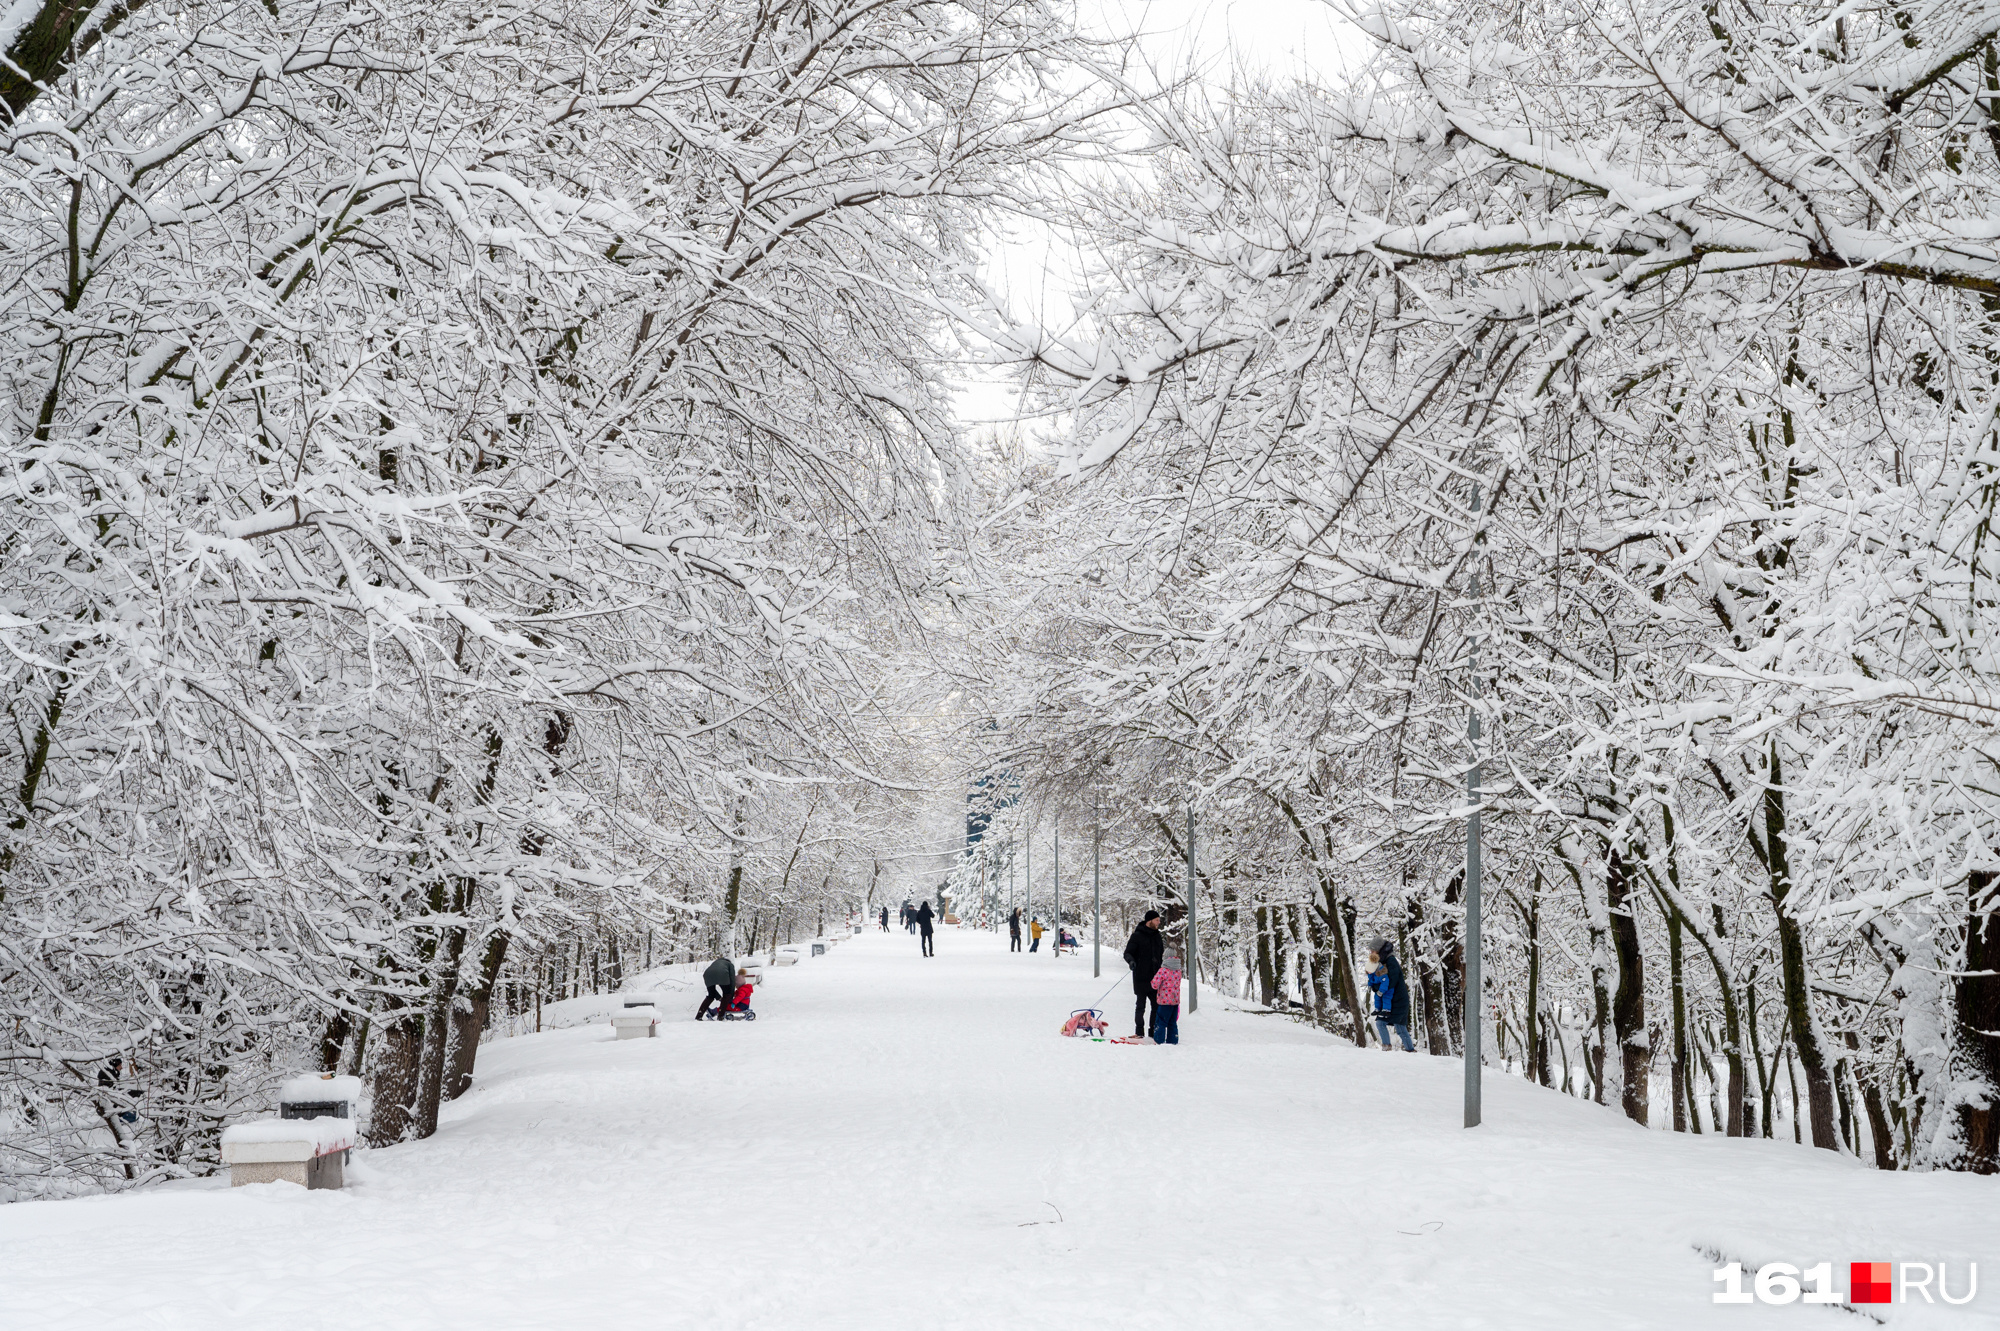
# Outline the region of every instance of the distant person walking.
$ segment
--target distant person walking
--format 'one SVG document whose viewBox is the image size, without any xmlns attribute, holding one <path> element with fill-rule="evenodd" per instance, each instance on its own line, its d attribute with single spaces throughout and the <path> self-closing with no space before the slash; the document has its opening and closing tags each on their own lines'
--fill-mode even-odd
<svg viewBox="0 0 2000 1331">
<path fill-rule="evenodd" d="M 1020 910 L 1016 908 L 1012 911 L 1009 920 L 1010 952 L 1018 952 L 1022 950 L 1022 935 Z"/>
<path fill-rule="evenodd" d="M 736 986 L 737 970 L 732 958 L 723 957 L 712 961 L 702 974 L 706 988 L 706 994 L 696 1015 L 697 1020 L 707 1017 L 712 1005 L 718 1005 L 717 1014 L 728 1009 L 732 992 Z"/>
<path fill-rule="evenodd" d="M 1178 1015 L 1183 974 L 1180 955 L 1168 951 L 1151 982 L 1156 1001 L 1150 1031 L 1151 1037 L 1156 1044 L 1178 1044 Z"/>
<path fill-rule="evenodd" d="M 1151 984 L 1164 959 L 1165 941 L 1160 932 L 1162 921 L 1160 912 L 1148 910 L 1121 954 L 1131 969 L 1135 996 L 1135 1037 L 1146 1037 L 1150 1032 L 1149 1005 L 1156 1010 L 1158 1000 Z"/>
<path fill-rule="evenodd" d="M 1369 944 L 1370 962 L 1369 986 L 1371 991 L 1374 1024 L 1382 1046 L 1391 1050 L 1390 1031 L 1395 1031 L 1405 1052 L 1415 1052 L 1408 1028 L 1410 1019 L 1409 996 L 1402 968 L 1393 953 L 1393 945 L 1385 938 L 1379 937 Z"/>
<path fill-rule="evenodd" d="M 916 913 L 914 906 L 907 902 L 903 906 L 903 921 L 907 932 L 914 934 L 917 928 Z"/>
<path fill-rule="evenodd" d="M 920 932 L 923 956 L 934 956 L 933 925 L 934 917 L 929 901 L 925 900 L 915 914 L 915 920 Z"/>
<path fill-rule="evenodd" d="M 1030 924 L 1031 941 L 1028 951 L 1032 953 L 1038 951 L 1040 940 L 1044 932 L 1044 927 L 1038 919 L 1031 919 Z"/>
<path fill-rule="evenodd" d="M 886 905 L 881 908 L 880 915 L 880 927 L 883 932 L 889 932 L 889 914 Z"/>
</svg>

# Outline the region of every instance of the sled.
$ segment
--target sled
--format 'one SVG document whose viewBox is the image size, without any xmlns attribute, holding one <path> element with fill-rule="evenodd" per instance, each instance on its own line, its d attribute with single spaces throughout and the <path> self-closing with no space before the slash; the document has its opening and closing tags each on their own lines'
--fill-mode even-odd
<svg viewBox="0 0 2000 1331">
<path fill-rule="evenodd" d="M 1075 1038 L 1089 1038 L 1102 1041 L 1108 1030 L 1108 1023 L 1099 1009 L 1087 1008 L 1073 1011 L 1059 1030 L 1060 1035 Z"/>
</svg>

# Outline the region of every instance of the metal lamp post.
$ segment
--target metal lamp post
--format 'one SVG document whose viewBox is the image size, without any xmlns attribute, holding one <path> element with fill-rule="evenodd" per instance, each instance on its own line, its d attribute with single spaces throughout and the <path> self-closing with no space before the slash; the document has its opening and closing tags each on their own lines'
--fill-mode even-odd
<svg viewBox="0 0 2000 1331">
<path fill-rule="evenodd" d="M 1093 861 L 1092 870 L 1093 892 L 1093 978 L 1101 977 L 1101 887 L 1100 878 L 1101 856 L 1101 824 L 1097 794 L 1093 791 Z"/>
<path fill-rule="evenodd" d="M 1468 716 L 1468 735 L 1472 760 L 1468 770 L 1467 792 L 1470 805 L 1467 826 L 1466 859 L 1466 963 L 1462 1021 L 1465 1034 L 1464 1059 L 1464 1126 L 1469 1129 L 1481 1123 L 1481 1016 L 1483 1004 L 1481 986 L 1481 804 L 1482 769 L 1479 752 L 1481 733 L 1478 710 L 1477 639 L 1476 632 L 1469 640 L 1471 699 Z M 1478 527 L 1481 502 L 1477 483 L 1473 488 L 1474 548 L 1481 542 Z M 1471 590 L 1475 603 L 1481 594 L 1476 552 L 1471 574 Z"/>
<path fill-rule="evenodd" d="M 1191 1017 L 1198 1009 L 1198 918 L 1196 888 L 1195 845 L 1194 839 L 1195 825 L 1194 805 L 1190 799 L 1187 815 L 1187 886 L 1186 891 L 1188 907 L 1187 954 L 1186 980 L 1188 995 L 1187 1009 Z"/>
</svg>

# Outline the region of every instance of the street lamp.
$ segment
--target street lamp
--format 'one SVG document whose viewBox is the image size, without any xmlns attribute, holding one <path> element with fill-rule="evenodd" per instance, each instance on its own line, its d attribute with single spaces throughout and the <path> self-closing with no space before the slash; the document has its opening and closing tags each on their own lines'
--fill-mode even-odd
<svg viewBox="0 0 2000 1331">
<path fill-rule="evenodd" d="M 1481 732 L 1478 710 L 1477 633 L 1469 637 L 1468 649 L 1471 699 L 1468 714 L 1468 736 L 1471 755 L 1467 786 L 1470 807 L 1467 824 L 1466 861 L 1465 991 L 1463 995 L 1464 1061 L 1464 1127 L 1471 1128 L 1481 1124 L 1481 1016 L 1483 1004 L 1481 988 L 1481 835 L 1482 766 L 1479 755 Z M 1472 563 L 1471 590 L 1475 603 L 1481 595 L 1476 550 L 1483 543 L 1479 527 L 1481 504 L 1480 489 L 1475 481 L 1472 496 L 1475 555 Z"/>
</svg>

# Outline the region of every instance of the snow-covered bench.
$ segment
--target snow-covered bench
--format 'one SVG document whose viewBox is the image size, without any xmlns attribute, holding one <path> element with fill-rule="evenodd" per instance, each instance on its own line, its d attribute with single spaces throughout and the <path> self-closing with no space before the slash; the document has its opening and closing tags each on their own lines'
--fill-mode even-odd
<svg viewBox="0 0 2000 1331">
<path fill-rule="evenodd" d="M 657 1021 L 656 1012 L 650 1005 L 614 1014 L 608 1018 L 616 1039 L 654 1038 Z"/>
<path fill-rule="evenodd" d="M 233 1125 L 223 1130 L 222 1159 L 229 1166 L 231 1187 L 277 1181 L 293 1183 L 311 1189 L 341 1189 L 344 1185 L 344 1158 L 356 1139 L 353 1119 L 318 1117 L 306 1119 L 270 1119 Z"/>
</svg>

